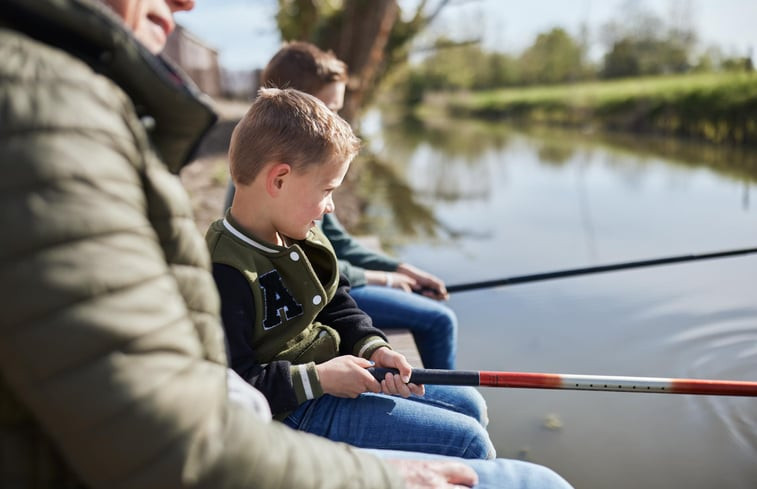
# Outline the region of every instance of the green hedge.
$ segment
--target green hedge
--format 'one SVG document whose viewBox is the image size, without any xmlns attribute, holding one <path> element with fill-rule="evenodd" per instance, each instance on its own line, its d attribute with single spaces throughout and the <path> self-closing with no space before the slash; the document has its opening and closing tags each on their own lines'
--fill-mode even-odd
<svg viewBox="0 0 757 489">
<path fill-rule="evenodd" d="M 508 119 L 528 123 L 544 123 L 565 126 L 590 127 L 612 130 L 671 135 L 721 143 L 757 145 L 757 75 L 752 73 L 723 73 L 644 78 L 554 86 L 442 95 L 432 98 L 454 116 L 494 119 Z"/>
</svg>

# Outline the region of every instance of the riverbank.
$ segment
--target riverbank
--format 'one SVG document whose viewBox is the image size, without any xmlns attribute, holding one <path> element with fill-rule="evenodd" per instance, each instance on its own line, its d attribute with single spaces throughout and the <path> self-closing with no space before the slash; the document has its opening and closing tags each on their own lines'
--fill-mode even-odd
<svg viewBox="0 0 757 489">
<path fill-rule="evenodd" d="M 510 120 L 523 124 L 546 124 L 579 128 L 583 130 L 604 130 L 672 136 L 700 140 L 718 144 L 757 145 L 757 73 L 710 73 L 659 77 L 651 77 L 562 85 L 504 89 L 454 94 L 429 94 L 420 110 L 422 114 L 445 112 L 454 117 L 481 118 L 491 120 Z"/>
</svg>

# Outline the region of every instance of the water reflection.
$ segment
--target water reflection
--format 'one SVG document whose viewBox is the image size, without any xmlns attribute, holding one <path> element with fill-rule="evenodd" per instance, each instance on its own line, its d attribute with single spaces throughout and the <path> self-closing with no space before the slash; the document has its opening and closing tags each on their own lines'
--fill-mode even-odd
<svg viewBox="0 0 757 489">
<path fill-rule="evenodd" d="M 383 225 L 385 230 L 390 228 L 392 233 L 398 236 L 415 236 L 421 233 L 435 237 L 437 228 L 444 226 L 436 218 L 431 208 L 419 202 L 413 189 L 398 170 L 378 155 L 369 151 L 364 151 L 361 155 L 358 164 L 362 166 L 360 186 L 366 194 L 370 196 L 370 203 L 382 203 L 383 206 L 371 205 L 364 213 L 358 232 L 364 231 L 370 233 L 376 228 Z"/>
<path fill-rule="evenodd" d="M 757 180 L 757 154 L 754 149 L 715 146 L 677 140 L 648 138 L 615 134 L 595 134 L 539 127 L 514 128 L 508 125 L 473 121 L 424 121 L 406 119 L 392 119 L 378 132 L 379 121 L 369 133 L 374 150 L 361 166 L 364 192 L 371 197 L 366 222 L 361 223 L 361 231 L 380 233 L 390 245 L 411 238 L 436 239 L 439 233 L 455 236 L 470 233 L 474 230 L 447 225 L 431 210 L 431 203 L 488 201 L 495 190 L 491 165 L 496 165 L 499 172 L 503 172 L 507 166 L 519 164 L 517 157 L 510 156 L 524 151 L 523 144 L 536 153 L 535 158 L 539 165 L 559 170 L 566 167 L 575 167 L 585 173 L 593 165 L 611 166 L 629 187 L 642 185 L 651 168 L 660 165 L 713 172 L 721 178 L 740 182 L 739 203 L 744 210 L 749 210 L 751 187 Z M 585 214 L 587 210 L 587 193 L 580 191 L 585 182 L 579 174 L 575 183 Z M 688 178 L 689 173 L 684 172 L 675 178 Z M 398 217 L 400 221 L 394 222 L 386 216 Z M 385 191 L 376 198 L 377 188 Z M 584 217 L 585 225 L 589 225 L 589 219 Z"/>
<path fill-rule="evenodd" d="M 428 145 L 443 153 L 450 158 L 459 158 L 465 161 L 475 164 L 483 152 L 502 149 L 507 146 L 511 132 L 505 126 L 477 121 L 468 121 L 464 124 L 453 124 L 447 120 L 430 121 L 426 122 L 412 117 L 401 117 L 394 119 L 389 119 L 384 126 L 385 130 L 382 134 L 387 146 L 391 147 L 393 151 L 398 149 L 406 155 L 410 154 L 417 150 L 419 146 Z"/>
<path fill-rule="evenodd" d="M 405 260 L 437 273 L 451 284 L 602 264 L 748 247 L 757 244 L 757 211 L 750 204 L 750 188 L 757 180 L 757 153 L 742 149 L 720 149 L 687 143 L 575 133 L 537 128 L 518 130 L 499 124 L 436 121 L 425 125 L 414 122 L 409 128 L 395 122 L 370 134 L 372 146 L 387 169 L 372 174 L 387 192 L 370 203 L 373 214 L 383 216 L 382 225 L 371 229 L 386 239 L 402 235 L 394 251 Z M 754 289 L 757 255 L 588 276 L 456 294 L 449 301 L 461 320 L 459 367 L 482 370 L 510 370 L 591 374 L 757 380 L 757 311 Z M 500 455 L 546 463 L 581 488 L 754 488 L 757 484 L 757 400 L 750 398 L 484 389 L 491 411 L 490 430 Z"/>
</svg>

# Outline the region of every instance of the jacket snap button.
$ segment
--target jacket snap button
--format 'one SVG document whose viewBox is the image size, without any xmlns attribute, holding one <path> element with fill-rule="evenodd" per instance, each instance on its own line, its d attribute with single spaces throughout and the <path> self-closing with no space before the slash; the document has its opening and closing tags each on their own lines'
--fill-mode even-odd
<svg viewBox="0 0 757 489">
<path fill-rule="evenodd" d="M 290 259 L 293 261 L 298 261 L 299 259 L 300 258 L 298 253 L 293 251 L 293 252 L 290 253 Z"/>
<path fill-rule="evenodd" d="M 314 305 L 318 305 L 321 303 L 322 299 L 323 298 L 319 295 L 317 295 L 313 297 L 312 301 Z"/>
<path fill-rule="evenodd" d="M 147 132 L 154 130 L 156 123 L 155 119 L 152 116 L 146 115 L 140 118 L 140 121 Z"/>
</svg>

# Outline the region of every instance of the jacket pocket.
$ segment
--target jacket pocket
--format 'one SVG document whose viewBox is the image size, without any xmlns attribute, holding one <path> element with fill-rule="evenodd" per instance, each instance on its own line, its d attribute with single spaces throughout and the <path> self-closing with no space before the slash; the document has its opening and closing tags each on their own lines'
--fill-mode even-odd
<svg viewBox="0 0 757 489">
<path fill-rule="evenodd" d="M 289 348 L 281 352 L 276 358 L 280 360 L 287 360 L 294 364 L 301 364 L 311 362 L 322 363 L 331 359 L 338 355 L 340 340 L 339 334 L 332 328 L 320 323 L 314 323 L 310 329 L 294 344 Z"/>
</svg>

